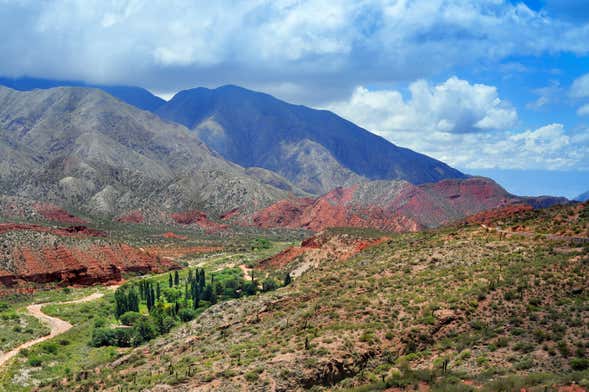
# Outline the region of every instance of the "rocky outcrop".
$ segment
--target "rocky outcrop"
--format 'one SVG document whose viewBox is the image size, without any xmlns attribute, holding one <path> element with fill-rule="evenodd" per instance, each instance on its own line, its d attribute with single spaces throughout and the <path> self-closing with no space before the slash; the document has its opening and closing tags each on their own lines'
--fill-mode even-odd
<svg viewBox="0 0 589 392">
<path fill-rule="evenodd" d="M 119 282 L 126 273 L 156 273 L 179 267 L 175 262 L 123 243 L 114 243 L 104 240 L 104 233 L 81 226 L 75 226 L 63 229 L 50 228 L 38 225 L 10 224 L 1 224 L 0 229 L 0 284 L 14 288 L 25 282 L 30 282 L 39 284 L 52 283 L 90 285 L 100 283 Z"/>
<path fill-rule="evenodd" d="M 513 205 L 544 206 L 567 202 L 561 198 L 525 198 L 511 195 L 491 179 L 477 177 L 465 179 L 452 179 L 417 186 L 403 181 L 376 181 L 358 184 L 345 188 L 338 188 L 318 198 L 293 198 L 280 201 L 250 216 L 247 222 L 257 227 L 266 228 L 275 227 L 302 228 L 318 231 L 331 227 L 366 227 L 398 232 L 408 232 L 435 227 L 463 219 L 468 216 L 484 211 Z"/>
</svg>

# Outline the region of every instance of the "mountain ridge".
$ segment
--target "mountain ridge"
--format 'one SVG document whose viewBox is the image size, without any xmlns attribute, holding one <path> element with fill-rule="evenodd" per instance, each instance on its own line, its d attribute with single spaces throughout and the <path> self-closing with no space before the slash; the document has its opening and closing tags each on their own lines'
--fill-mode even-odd
<svg viewBox="0 0 589 392">
<path fill-rule="evenodd" d="M 431 182 L 446 178 L 466 178 L 464 174 L 437 160 L 395 145 L 380 137 L 327 110 L 319 110 L 282 101 L 268 94 L 254 91 L 232 85 L 227 85 L 214 89 L 198 88 L 181 91 L 155 112 L 161 117 L 184 125 L 196 132 L 200 139 L 224 157 L 245 167 L 258 166 L 277 172 L 310 193 L 322 194 L 337 186 L 347 185 L 367 179 L 403 179 L 415 183 Z M 319 163 L 307 162 L 309 167 L 304 167 L 300 164 L 291 164 L 303 160 L 304 155 L 320 157 Z M 316 177 L 315 183 L 305 185 L 297 177 L 297 173 L 306 178 Z M 282 159 L 285 155 L 294 157 L 287 166 Z M 330 162 L 330 170 L 324 170 L 320 162 Z M 333 173 L 336 166 L 339 178 L 334 178 Z"/>
</svg>

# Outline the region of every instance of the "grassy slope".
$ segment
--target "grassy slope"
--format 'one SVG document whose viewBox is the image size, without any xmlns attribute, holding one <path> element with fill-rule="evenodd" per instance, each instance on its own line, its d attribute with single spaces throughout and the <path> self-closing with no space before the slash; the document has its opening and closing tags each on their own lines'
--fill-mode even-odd
<svg viewBox="0 0 589 392">
<path fill-rule="evenodd" d="M 98 300 L 86 303 L 62 305 L 51 304 L 43 307 L 43 311 L 49 315 L 69 321 L 75 326 L 68 332 L 25 351 L 0 374 L 0 391 L 28 391 L 36 386 L 49 384 L 56 380 L 71 378 L 74 384 L 81 382 L 80 378 L 84 378 L 85 370 L 110 362 L 130 350 L 110 347 L 93 348 L 88 345 L 97 320 L 101 324 L 109 325 L 118 323 L 113 317 L 113 292 L 105 288 L 92 287 L 75 289 L 63 289 L 56 287 L 51 290 L 40 291 L 29 295 L 14 295 L 1 299 L 9 308 L 0 314 L 10 318 L 13 314 L 20 318 L 30 318 L 23 314 L 27 305 L 33 303 L 43 303 L 69 301 L 81 298 L 101 289 L 105 296 Z M 208 277 L 214 271 L 216 281 L 223 281 L 227 278 L 243 276 L 243 272 L 237 266 L 243 263 L 248 264 L 282 250 L 289 243 L 271 241 L 268 249 L 250 249 L 251 238 L 238 238 L 236 243 L 231 244 L 235 251 L 222 251 L 216 259 L 205 255 L 186 256 L 182 259 L 189 265 L 201 265 L 206 269 Z M 7 344 L 14 347 L 18 342 L 29 340 L 28 336 L 15 334 L 6 321 L 0 319 L 2 325 L 0 339 L 7 334 Z M 160 282 L 163 288 L 168 286 L 168 273 L 151 276 L 150 280 Z M 42 336 L 48 329 L 34 318 L 30 317 L 33 322 L 37 322 L 38 326 L 33 332 Z M 178 272 L 183 282 L 188 272 L 186 269 Z M 8 325 L 10 330 L 5 330 L 4 325 Z M 202 311 L 206 305 L 203 300 Z"/>
<path fill-rule="evenodd" d="M 522 385 L 546 385 L 575 381 L 587 384 L 589 372 L 570 369 L 575 357 L 586 357 L 589 341 L 588 248 L 536 236 L 507 236 L 473 227 L 395 236 L 387 243 L 371 248 L 346 261 L 325 261 L 320 267 L 305 274 L 289 287 L 273 293 L 227 302 L 209 309 L 196 321 L 180 328 L 121 359 L 114 368 L 103 366 L 101 375 L 69 387 L 83 391 L 85 383 L 113 390 L 123 383 L 131 391 L 162 383 L 172 385 L 177 390 L 196 388 L 236 391 L 238 385 L 249 384 L 251 389 L 273 387 L 284 390 L 362 387 L 366 390 L 379 390 L 389 386 L 411 387 L 423 380 L 439 390 L 471 389 L 463 380 L 488 390 L 512 390 Z M 581 213 L 570 223 L 587 229 L 587 213 Z M 544 228 L 542 213 L 525 219 Z M 448 360 L 448 374 L 442 375 L 441 367 L 444 359 Z"/>
</svg>

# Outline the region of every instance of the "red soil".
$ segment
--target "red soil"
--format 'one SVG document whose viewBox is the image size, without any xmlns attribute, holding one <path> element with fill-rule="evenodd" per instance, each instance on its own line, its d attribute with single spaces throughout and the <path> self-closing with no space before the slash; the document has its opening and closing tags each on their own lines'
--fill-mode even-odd
<svg viewBox="0 0 589 392">
<path fill-rule="evenodd" d="M 166 259 L 173 259 L 181 257 L 186 255 L 193 254 L 216 252 L 224 249 L 222 247 L 214 246 L 190 246 L 186 247 L 176 246 L 155 246 L 144 249 L 150 254 L 153 254 Z"/>
<path fill-rule="evenodd" d="M 162 237 L 168 239 L 172 239 L 187 240 L 188 238 L 188 237 L 171 232 L 167 232 L 162 234 Z"/>
<path fill-rule="evenodd" d="M 227 227 L 226 225 L 217 223 L 213 221 L 211 221 L 205 213 L 197 210 L 191 210 L 189 211 L 179 212 L 171 214 L 171 218 L 177 223 L 187 225 L 195 224 L 204 229 L 208 231 L 216 231 L 226 229 Z"/>
<path fill-rule="evenodd" d="M 83 237 L 106 237 L 106 233 L 98 230 L 92 229 L 82 225 L 76 226 L 72 226 L 65 228 L 55 228 L 39 225 L 29 224 L 0 223 L 0 234 L 6 233 L 12 231 L 32 231 L 49 233 L 63 237 L 74 237 L 78 236 Z"/>
<path fill-rule="evenodd" d="M 144 222 L 144 217 L 140 210 L 134 210 L 120 216 L 116 219 L 116 221 L 126 223 L 134 223 L 138 224 Z"/>
<path fill-rule="evenodd" d="M 47 220 L 55 221 L 68 224 L 85 224 L 86 222 L 80 218 L 73 215 L 61 208 L 53 204 L 47 203 L 34 203 L 33 208 Z"/>
<path fill-rule="evenodd" d="M 303 241 L 300 246 L 290 247 L 279 253 L 271 257 L 260 262 L 259 268 L 264 269 L 268 268 L 273 269 L 278 269 L 283 268 L 300 256 L 312 254 L 321 259 L 334 258 L 340 261 L 345 260 L 355 255 L 365 249 L 382 243 L 388 240 L 388 236 L 374 239 L 366 239 L 341 235 L 332 235 L 323 233 L 318 234 Z"/>
<path fill-rule="evenodd" d="M 515 204 L 507 206 L 493 209 L 486 211 L 481 212 L 470 216 L 466 218 L 466 222 L 470 223 L 481 224 L 490 224 L 498 220 L 508 218 L 533 209 L 530 205 L 522 204 Z"/>
<path fill-rule="evenodd" d="M 237 216 L 240 214 L 240 210 L 238 208 L 234 208 L 234 209 L 228 211 L 224 213 L 220 216 L 220 219 L 224 221 L 226 220 L 230 220 L 236 216 Z"/>
<path fill-rule="evenodd" d="M 517 202 L 521 203 L 520 199 L 511 196 L 502 188 L 491 180 L 483 178 L 471 178 L 462 180 L 446 180 L 436 183 L 417 186 L 407 183 L 396 196 L 390 198 L 388 194 L 376 195 L 375 200 L 389 200 L 376 204 L 366 204 L 360 195 L 356 196 L 358 185 L 347 188 L 338 188 L 316 199 L 304 198 L 282 200 L 254 214 L 251 219 L 254 226 L 265 228 L 275 227 L 304 228 L 314 231 L 318 231 L 331 227 L 368 227 L 397 232 L 417 231 L 427 227 L 433 227 L 454 221 L 479 212 Z"/>
<path fill-rule="evenodd" d="M 50 247 L 34 248 L 15 245 L 10 251 L 10 256 L 14 263 L 14 271 L 0 271 L 0 282 L 7 286 L 15 286 L 21 281 L 40 283 L 58 282 L 64 284 L 76 284 L 89 285 L 99 283 L 111 283 L 121 281 L 123 273 L 130 272 L 141 273 L 156 272 L 164 272 L 170 269 L 180 268 L 177 264 L 168 260 L 163 260 L 157 256 L 125 244 L 92 244 L 79 247 L 75 246 L 57 245 Z"/>
</svg>

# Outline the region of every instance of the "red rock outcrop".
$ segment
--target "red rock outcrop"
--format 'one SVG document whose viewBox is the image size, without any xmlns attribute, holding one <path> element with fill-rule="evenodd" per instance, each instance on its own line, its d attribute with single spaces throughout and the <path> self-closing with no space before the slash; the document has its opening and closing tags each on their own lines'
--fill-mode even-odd
<svg viewBox="0 0 589 392">
<path fill-rule="evenodd" d="M 434 227 L 463 219 L 468 216 L 487 210 L 517 204 L 533 204 L 534 198 L 522 198 L 511 195 L 493 181 L 486 178 L 475 177 L 466 179 L 452 179 L 418 186 L 405 182 L 390 183 L 390 187 L 385 183 L 373 185 L 360 184 L 345 188 L 338 188 L 316 199 L 304 198 L 282 200 L 246 218 L 245 222 L 261 228 L 281 227 L 292 228 L 302 228 L 318 231 L 331 227 L 368 227 L 397 232 L 417 231 L 426 228 Z"/>
<path fill-rule="evenodd" d="M 336 233 L 328 230 L 306 239 L 302 241 L 301 246 L 296 246 L 290 247 L 275 255 L 260 262 L 258 268 L 265 269 L 282 269 L 294 261 L 298 258 L 311 260 L 316 264 L 326 259 L 345 260 L 355 255 L 365 249 L 379 244 L 389 239 L 389 237 L 365 238 L 349 234 Z"/>
<path fill-rule="evenodd" d="M 533 210 L 532 206 L 524 204 L 516 204 L 508 206 L 492 209 L 475 214 L 467 217 L 465 220 L 467 223 L 482 224 L 490 224 L 500 220 L 518 215 L 527 211 Z"/>
<path fill-rule="evenodd" d="M 143 223 L 145 219 L 141 211 L 137 210 L 133 210 L 116 218 L 116 221 L 124 223 L 137 223 L 135 224 Z"/>
<path fill-rule="evenodd" d="M 125 273 L 138 273 L 161 272 L 180 267 L 176 263 L 168 259 L 163 259 L 156 254 L 122 243 L 114 243 L 104 240 L 105 233 L 82 226 L 74 226 L 67 228 L 55 228 L 38 225 L 20 224 L 0 224 L 0 284 L 16 290 L 28 281 L 37 284 L 54 283 L 87 285 L 120 281 Z"/>
<path fill-rule="evenodd" d="M 196 210 L 189 210 L 191 211 L 186 211 L 174 213 L 171 214 L 171 218 L 178 224 L 189 225 L 195 224 L 201 228 L 208 231 L 217 231 L 222 230 L 227 228 L 227 225 L 217 223 L 209 219 L 206 213 Z"/>
<path fill-rule="evenodd" d="M 0 223 L 0 234 L 8 233 L 12 231 L 33 231 L 43 233 L 49 233 L 64 237 L 74 237 L 78 236 L 85 237 L 106 237 L 106 233 L 102 231 L 86 227 L 82 225 L 72 226 L 65 228 L 56 228 L 33 224 Z"/>
<path fill-rule="evenodd" d="M 19 280 L 38 283 L 48 283 L 55 282 L 67 284 L 93 285 L 91 284 L 117 282 L 121 280 L 124 273 L 156 273 L 178 268 L 177 264 L 171 261 L 143 251 L 125 244 L 97 244 L 81 247 L 58 245 L 53 248 L 42 248 L 38 249 L 15 245 L 10 252 L 10 256 L 13 260 L 13 271 L 0 270 L 0 283 L 9 286 L 16 284 Z"/>
<path fill-rule="evenodd" d="M 37 212 L 41 215 L 46 219 L 51 221 L 55 221 L 67 224 L 83 224 L 88 223 L 82 219 L 71 214 L 62 208 L 50 203 L 35 203 L 33 206 Z"/>
</svg>

